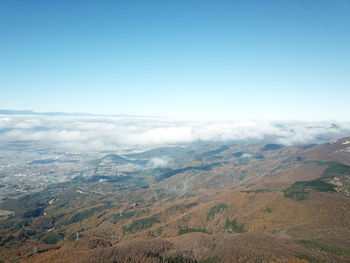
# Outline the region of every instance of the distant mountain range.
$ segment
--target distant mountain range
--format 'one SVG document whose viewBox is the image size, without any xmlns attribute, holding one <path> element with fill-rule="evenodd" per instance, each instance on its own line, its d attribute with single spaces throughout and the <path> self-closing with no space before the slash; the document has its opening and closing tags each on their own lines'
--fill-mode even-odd
<svg viewBox="0 0 350 263">
<path fill-rule="evenodd" d="M 55 116 L 90 116 L 94 114 L 82 113 L 74 113 L 56 112 L 37 112 L 30 110 L 12 110 L 0 109 L 0 114 L 5 115 L 36 115 Z"/>
<path fill-rule="evenodd" d="M 101 116 L 120 117 L 159 117 L 157 116 L 151 116 L 139 115 L 119 114 L 101 114 L 81 113 L 77 113 L 57 112 L 38 112 L 30 110 L 16 110 L 0 109 L 0 115 L 29 115 L 48 116 Z"/>
</svg>

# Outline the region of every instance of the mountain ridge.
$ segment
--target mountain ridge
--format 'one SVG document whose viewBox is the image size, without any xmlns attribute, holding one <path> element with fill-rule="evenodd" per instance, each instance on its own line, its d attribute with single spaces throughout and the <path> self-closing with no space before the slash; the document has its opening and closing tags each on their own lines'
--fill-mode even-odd
<svg viewBox="0 0 350 263">
<path fill-rule="evenodd" d="M 1 209 L 15 211 L 15 215 L 0 222 L 1 239 L 0 248 L 3 260 L 13 260 L 21 262 L 247 262 L 350 262 L 350 165 L 350 137 L 311 147 L 287 146 L 262 152 L 266 144 L 230 145 L 221 149 L 216 144 L 197 148 L 186 157 L 188 163 L 175 164 L 171 169 L 174 174 L 159 181 L 150 181 L 147 188 L 137 187 L 137 178 L 125 183 L 125 188 L 121 188 L 122 182 L 86 181 L 74 181 L 50 187 L 39 193 L 17 200 L 8 200 L 0 204 Z M 219 161 L 220 165 L 213 166 L 210 170 L 189 168 L 212 165 Z M 253 158 L 262 153 L 265 159 Z M 242 151 L 246 154 L 235 154 Z M 140 156 L 151 158 L 155 156 Z"/>
</svg>

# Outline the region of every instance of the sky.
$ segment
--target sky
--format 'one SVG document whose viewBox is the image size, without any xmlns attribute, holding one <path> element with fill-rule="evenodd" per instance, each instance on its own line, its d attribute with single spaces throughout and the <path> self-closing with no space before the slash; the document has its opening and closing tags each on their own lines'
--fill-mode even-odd
<svg viewBox="0 0 350 263">
<path fill-rule="evenodd" d="M 54 111 L 163 116 L 181 119 L 210 120 L 252 119 L 267 120 L 350 120 L 350 1 L 346 0 L 185 0 L 62 0 L 58 1 L 36 0 L 0 0 L 0 109 L 26 109 L 44 112 Z"/>
</svg>

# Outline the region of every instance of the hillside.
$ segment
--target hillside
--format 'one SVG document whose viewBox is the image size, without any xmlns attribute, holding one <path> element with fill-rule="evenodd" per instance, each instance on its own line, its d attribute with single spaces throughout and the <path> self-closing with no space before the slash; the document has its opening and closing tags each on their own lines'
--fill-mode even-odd
<svg viewBox="0 0 350 263">
<path fill-rule="evenodd" d="M 337 141 L 318 145 L 287 146 L 276 144 L 221 144 L 213 143 L 196 146 L 162 148 L 123 156 L 112 155 L 96 160 L 94 173 L 89 177 L 78 177 L 69 182 L 51 185 L 44 190 L 16 199 L 9 199 L 0 204 L 0 209 L 10 214 L 0 222 L 0 259 L 4 262 L 178 262 L 287 262 L 350 262 L 350 138 L 344 138 Z M 164 158 L 169 164 L 165 167 L 152 167 L 148 165 L 154 158 Z"/>
</svg>

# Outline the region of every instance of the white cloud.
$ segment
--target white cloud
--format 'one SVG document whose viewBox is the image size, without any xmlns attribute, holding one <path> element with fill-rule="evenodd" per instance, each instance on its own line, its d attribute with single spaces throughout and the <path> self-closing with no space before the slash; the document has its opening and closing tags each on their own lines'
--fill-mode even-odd
<svg viewBox="0 0 350 263">
<path fill-rule="evenodd" d="M 169 158 L 165 157 L 161 158 L 154 158 L 150 159 L 150 166 L 153 168 L 163 168 L 168 167 L 169 163 Z"/>
<path fill-rule="evenodd" d="M 61 148 L 80 151 L 100 149 L 105 146 L 115 145 L 136 146 L 156 146 L 169 144 L 186 143 L 201 140 L 254 140 L 269 139 L 283 144 L 290 145 L 302 143 L 310 143 L 316 141 L 323 136 L 336 137 L 350 135 L 350 122 L 300 122 L 296 121 L 284 122 L 241 120 L 237 121 L 203 122 L 175 121 L 169 119 L 149 117 L 115 117 L 93 116 L 38 116 L 18 115 L 14 116 L 0 115 L 0 141 L 5 142 L 19 140 L 29 140 L 48 143 Z"/>
</svg>

